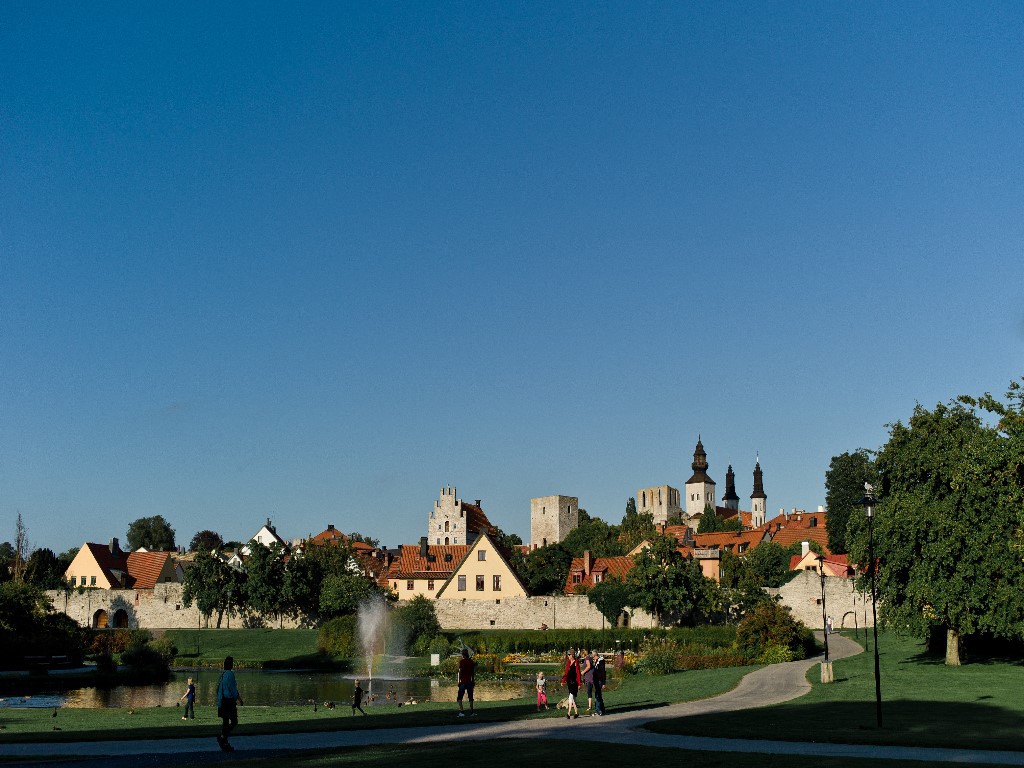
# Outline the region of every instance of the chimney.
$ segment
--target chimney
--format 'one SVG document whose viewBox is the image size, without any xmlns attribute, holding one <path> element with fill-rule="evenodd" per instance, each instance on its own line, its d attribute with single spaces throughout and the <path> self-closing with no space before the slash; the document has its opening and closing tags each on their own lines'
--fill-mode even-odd
<svg viewBox="0 0 1024 768">
<path fill-rule="evenodd" d="M 817 508 L 818 513 L 824 513 L 825 510 L 823 505 L 818 505 L 818 510 Z"/>
<path fill-rule="evenodd" d="M 119 542 L 117 537 L 111 537 L 109 545 L 109 550 L 112 555 L 117 555 L 120 551 Z"/>
<path fill-rule="evenodd" d="M 331 532 L 335 530 L 334 524 L 330 522 L 327 526 L 327 530 Z"/>
<path fill-rule="evenodd" d="M 583 561 L 584 575 L 587 576 L 590 574 L 593 564 L 593 560 L 590 551 L 586 550 L 583 555 Z"/>
<path fill-rule="evenodd" d="M 480 507 L 482 499 L 476 499 L 475 502 L 475 506 Z"/>
<path fill-rule="evenodd" d="M 809 541 L 801 541 L 801 556 L 804 557 L 808 554 L 809 550 Z"/>
<path fill-rule="evenodd" d="M 426 558 L 428 553 L 428 537 L 424 536 L 420 538 L 420 557 Z"/>
</svg>

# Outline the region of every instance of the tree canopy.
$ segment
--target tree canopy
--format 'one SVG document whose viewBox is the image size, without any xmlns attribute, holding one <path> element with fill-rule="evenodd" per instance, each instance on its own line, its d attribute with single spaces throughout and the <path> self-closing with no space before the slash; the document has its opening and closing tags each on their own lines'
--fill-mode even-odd
<svg viewBox="0 0 1024 768">
<path fill-rule="evenodd" d="M 1019 384 L 1011 386 L 1006 404 L 986 395 L 980 398 L 963 397 L 930 410 L 918 405 L 907 423 L 891 424 L 889 440 L 877 455 L 876 467 L 882 479 L 874 526 L 880 618 L 883 622 L 925 633 L 935 626 L 947 631 L 947 663 L 959 664 L 959 637 L 972 634 L 1018 637 L 1024 627 L 1024 562 L 1014 544 L 1020 541 L 1024 490 L 1024 433 Z M 857 525 L 850 524 L 850 554 L 859 562 L 867 562 L 867 538 L 861 512 Z M 979 410 L 999 417 L 995 426 L 984 423 Z"/>
<path fill-rule="evenodd" d="M 175 538 L 175 531 L 161 515 L 156 515 L 137 519 L 130 524 L 126 534 L 126 540 L 129 550 L 134 551 L 144 548 L 150 551 L 172 551 L 176 549 Z"/>
<path fill-rule="evenodd" d="M 531 551 L 524 561 L 520 575 L 530 595 L 551 595 L 563 593 L 573 557 L 572 553 L 561 543 L 553 543 Z"/>
<path fill-rule="evenodd" d="M 690 623 L 713 612 L 716 602 L 716 585 L 704 577 L 700 568 L 693 560 L 684 558 L 677 549 L 674 538 L 656 534 L 650 546 L 634 556 L 634 566 L 628 571 L 625 581 L 629 591 L 629 606 L 642 609 L 657 617 L 661 623 Z"/>
<path fill-rule="evenodd" d="M 864 494 L 864 483 L 868 482 L 877 487 L 878 481 L 872 454 L 865 449 L 859 449 L 853 452 L 845 452 L 832 458 L 825 476 L 826 500 L 827 513 L 826 522 L 829 550 L 836 554 L 847 553 L 847 533 L 848 521 L 860 508 L 860 501 Z"/>
<path fill-rule="evenodd" d="M 201 530 L 196 533 L 191 540 L 189 546 L 189 551 L 193 552 L 206 551 L 215 551 L 221 549 L 224 544 L 222 537 L 214 531 L 210 530 Z"/>
</svg>

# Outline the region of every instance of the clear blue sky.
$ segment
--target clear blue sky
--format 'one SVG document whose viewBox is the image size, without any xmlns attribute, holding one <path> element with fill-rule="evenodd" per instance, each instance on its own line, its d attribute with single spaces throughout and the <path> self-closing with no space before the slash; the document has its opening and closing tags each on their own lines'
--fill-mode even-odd
<svg viewBox="0 0 1024 768">
<path fill-rule="evenodd" d="M 614 523 L 641 486 L 685 483 L 699 432 L 721 494 L 728 462 L 748 503 L 755 455 L 760 454 L 770 512 L 824 503 L 823 477 L 831 455 L 885 442 L 886 424 L 961 393 L 999 392 L 1024 372 L 1024 10 L 1019 3 L 368 3 L 204 4 L 4 4 L 0 9 L 0 540 L 13 539 L 15 514 L 23 514 L 31 543 L 57 550 L 120 536 L 136 517 L 163 514 L 184 544 L 201 528 L 247 539 L 270 516 L 287 539 L 321 531 L 330 523 L 377 537 L 386 545 L 416 542 L 443 484 L 482 502 L 493 522 L 528 539 L 530 497 L 561 493 Z"/>
</svg>

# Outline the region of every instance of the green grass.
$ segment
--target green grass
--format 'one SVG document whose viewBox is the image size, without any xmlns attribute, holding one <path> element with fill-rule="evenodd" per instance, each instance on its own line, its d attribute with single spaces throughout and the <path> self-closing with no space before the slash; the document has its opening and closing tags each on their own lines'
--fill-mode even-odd
<svg viewBox="0 0 1024 768">
<path fill-rule="evenodd" d="M 121 709 L 61 709 L 55 719 L 49 709 L 0 709 L 0 742 L 51 741 L 57 742 L 123 739 L 157 739 L 176 738 L 185 735 L 214 737 L 220 725 L 213 708 L 199 707 L 196 721 L 181 722 L 181 709 L 166 707 L 131 710 Z M 449 702 L 428 703 L 398 708 L 372 707 L 368 716 L 351 717 L 351 709 L 342 702 L 336 709 L 313 712 L 310 707 L 241 707 L 238 735 L 451 725 L 456 705 Z M 704 698 L 732 689 L 750 667 L 685 672 L 661 677 L 630 676 L 617 688 L 606 693 L 605 702 L 610 712 L 663 706 L 669 703 Z M 554 709 L 537 714 L 533 696 L 511 701 L 476 702 L 477 723 L 555 717 L 562 717 L 561 711 Z M 561 697 L 557 691 L 549 691 L 553 702 Z"/>
<path fill-rule="evenodd" d="M 262 668 L 268 662 L 277 662 L 287 666 L 302 667 L 314 661 L 318 655 L 317 642 L 318 631 L 314 629 L 291 629 L 287 630 L 261 629 L 167 629 L 164 636 L 170 637 L 179 650 L 174 663 L 179 666 L 220 667 L 227 655 L 234 656 L 236 667 Z"/>
<path fill-rule="evenodd" d="M 382 745 L 343 749 L 319 750 L 297 753 L 281 753 L 258 759 L 231 759 L 232 765 L 247 768 L 324 768 L 375 765 L 413 765 L 417 768 L 493 768 L 497 755 L 507 755 L 515 765 L 589 765 L 606 766 L 629 765 L 698 765 L 702 768 L 747 768 L 753 764 L 761 768 L 822 768 L 823 758 L 782 755 L 698 752 L 644 746 L 548 739 L 504 739 L 485 742 L 464 742 L 448 744 Z M 845 759 L 840 762 L 844 768 L 920 768 L 921 762 Z M 175 766 L 189 765 L 188 756 L 175 757 Z M 949 763 L 950 768 L 961 764 Z"/>
<path fill-rule="evenodd" d="M 818 665 L 813 666 L 807 676 L 814 688 L 808 695 L 788 703 L 743 713 L 742 737 L 749 738 L 883 744 L 929 747 L 953 747 L 1019 750 L 1024 729 L 1024 700 L 1021 696 L 1024 669 L 1019 661 L 996 661 L 968 664 L 958 668 L 946 667 L 942 659 L 926 655 L 922 642 L 882 632 L 879 645 L 884 729 L 876 729 L 873 653 L 864 653 L 834 662 L 835 684 L 821 685 Z M 659 733 L 736 737 L 736 714 L 708 715 L 652 723 L 648 728 Z"/>
</svg>

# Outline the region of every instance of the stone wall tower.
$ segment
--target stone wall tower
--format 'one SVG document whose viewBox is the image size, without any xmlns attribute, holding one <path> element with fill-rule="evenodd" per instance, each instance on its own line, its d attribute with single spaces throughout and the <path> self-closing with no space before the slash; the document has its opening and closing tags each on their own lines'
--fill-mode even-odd
<svg viewBox="0 0 1024 768">
<path fill-rule="evenodd" d="M 763 477 L 758 458 L 756 462 L 753 474 L 754 478 L 754 489 L 751 495 L 751 527 L 754 528 L 764 524 L 766 520 L 766 502 L 767 498 L 763 486 Z"/>
<path fill-rule="evenodd" d="M 531 498 L 531 531 L 530 542 L 532 549 L 561 541 L 579 525 L 579 511 L 578 498 L 559 495 Z"/>
<path fill-rule="evenodd" d="M 670 517 L 682 517 L 682 510 L 680 504 L 680 494 L 679 490 L 667 485 L 662 485 L 638 490 L 635 497 L 638 514 L 651 514 L 655 525 L 666 523 Z"/>
<path fill-rule="evenodd" d="M 708 505 L 713 511 L 716 506 L 715 483 L 707 474 L 708 465 L 707 456 L 699 436 L 696 446 L 692 466 L 694 474 L 687 482 L 685 487 L 686 495 L 686 512 L 688 516 L 698 515 L 702 514 Z"/>
<path fill-rule="evenodd" d="M 435 503 L 428 520 L 428 542 L 435 542 L 454 545 L 467 545 L 471 533 L 468 529 L 468 523 L 461 500 L 457 498 L 455 487 L 441 487 L 439 498 Z M 476 532 L 472 532 L 474 539 Z"/>
<path fill-rule="evenodd" d="M 726 475 L 726 491 L 722 498 L 723 505 L 726 509 L 735 510 L 739 510 L 739 498 L 736 491 L 735 482 L 735 475 L 731 463 L 728 467 Z"/>
</svg>

